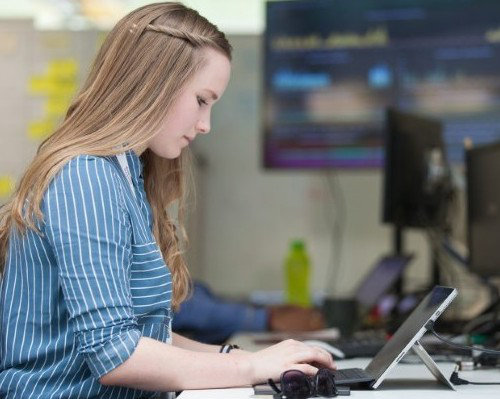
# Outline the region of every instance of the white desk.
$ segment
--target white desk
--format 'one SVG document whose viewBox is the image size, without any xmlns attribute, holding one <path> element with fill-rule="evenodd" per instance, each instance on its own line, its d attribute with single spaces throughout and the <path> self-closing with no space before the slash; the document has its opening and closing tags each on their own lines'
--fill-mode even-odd
<svg viewBox="0 0 500 399">
<path fill-rule="evenodd" d="M 351 398 L 356 399 L 360 398 L 381 399 L 432 399 L 436 398 L 443 399 L 451 398 L 458 399 L 464 398 L 475 399 L 500 399 L 500 385 L 485 386 L 467 385 L 456 386 L 456 392 L 452 391 L 437 382 L 424 365 L 418 364 L 399 364 L 393 369 L 388 377 L 377 390 L 361 391 L 351 391 Z M 196 390 L 184 391 L 178 399 L 238 399 L 261 398 L 271 398 L 271 396 L 253 396 L 253 388 L 234 388 L 230 389 Z M 469 372 L 460 372 L 459 376 L 467 380 L 478 382 L 484 381 L 489 382 L 500 381 L 500 370 L 481 370 Z M 338 361 L 338 368 L 363 367 L 368 363 L 369 359 L 356 359 L 352 360 Z M 455 365 L 449 363 L 438 363 L 439 367 L 448 378 L 451 374 Z M 338 399 L 345 398 L 339 396 Z"/>
</svg>

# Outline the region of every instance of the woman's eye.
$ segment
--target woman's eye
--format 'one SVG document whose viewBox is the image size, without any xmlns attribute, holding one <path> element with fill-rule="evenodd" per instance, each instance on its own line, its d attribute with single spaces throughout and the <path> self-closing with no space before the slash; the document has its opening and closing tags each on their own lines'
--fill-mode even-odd
<svg viewBox="0 0 500 399">
<path fill-rule="evenodd" d="M 209 103 L 206 100 L 201 97 L 197 97 L 198 104 L 201 106 L 202 105 L 206 105 Z"/>
</svg>

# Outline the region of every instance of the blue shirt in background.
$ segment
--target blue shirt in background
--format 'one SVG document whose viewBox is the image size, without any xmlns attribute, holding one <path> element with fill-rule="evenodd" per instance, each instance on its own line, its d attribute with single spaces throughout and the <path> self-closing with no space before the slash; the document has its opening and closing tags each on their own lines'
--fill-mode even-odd
<svg viewBox="0 0 500 399">
<path fill-rule="evenodd" d="M 255 332 L 266 331 L 268 326 L 268 311 L 264 308 L 256 307 L 242 303 L 232 302 L 218 297 L 211 292 L 208 287 L 200 282 L 194 282 L 192 296 L 187 300 L 183 302 L 174 317 L 172 326 L 175 331 L 179 331 L 185 333 L 194 339 L 201 342 L 217 344 L 223 343 L 232 335 L 241 331 L 250 331 Z"/>
</svg>

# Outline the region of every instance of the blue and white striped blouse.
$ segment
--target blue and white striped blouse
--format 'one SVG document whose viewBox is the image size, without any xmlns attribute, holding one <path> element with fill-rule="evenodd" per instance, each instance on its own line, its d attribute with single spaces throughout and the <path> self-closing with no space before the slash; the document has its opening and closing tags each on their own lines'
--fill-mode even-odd
<svg viewBox="0 0 500 399">
<path fill-rule="evenodd" d="M 23 237 L 13 230 L 10 240 L 5 273 L 2 281 L 0 303 L 0 398 L 123 398 L 154 397 L 154 393 L 119 387 L 102 386 L 97 379 L 120 365 L 131 356 L 142 335 L 166 342 L 170 339 L 172 285 L 170 271 L 166 266 L 152 233 L 152 213 L 145 194 L 141 162 L 136 154 L 130 151 L 126 155 L 131 171 L 135 194 L 131 189 L 115 157 L 77 156 L 66 164 L 49 185 L 42 204 L 44 219 L 39 225 L 42 235 L 29 231 Z"/>
</svg>

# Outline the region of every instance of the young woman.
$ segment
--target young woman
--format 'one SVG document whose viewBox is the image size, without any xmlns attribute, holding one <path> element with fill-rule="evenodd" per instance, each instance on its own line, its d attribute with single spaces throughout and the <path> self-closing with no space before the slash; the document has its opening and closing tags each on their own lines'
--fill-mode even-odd
<svg viewBox="0 0 500 399">
<path fill-rule="evenodd" d="M 188 294 L 189 275 L 181 253 L 182 218 L 187 145 L 198 135 L 209 133 L 211 107 L 222 95 L 229 80 L 231 48 L 223 33 L 196 12 L 177 3 L 157 3 L 140 8 L 123 18 L 109 34 L 96 59 L 87 81 L 71 106 L 63 123 L 40 147 L 11 200 L 0 211 L 0 268 L 2 272 L 0 306 L 0 398 L 125 398 L 158 397 L 159 393 L 198 388 L 241 386 L 276 378 L 285 370 L 295 368 L 313 375 L 317 366 L 334 367 L 330 355 L 322 350 L 289 340 L 254 353 L 236 349 L 220 354 L 220 347 L 202 344 L 171 333 L 171 308 L 177 307 Z"/>
</svg>

